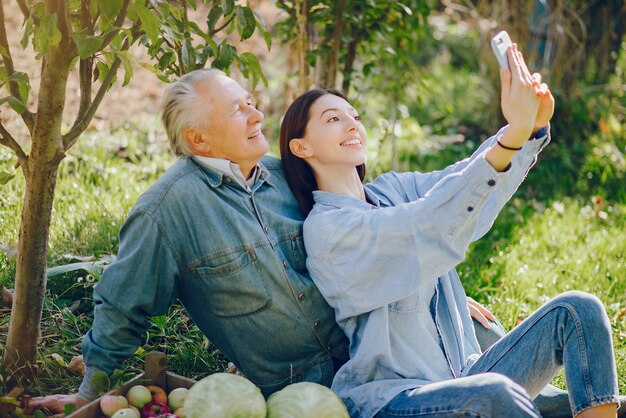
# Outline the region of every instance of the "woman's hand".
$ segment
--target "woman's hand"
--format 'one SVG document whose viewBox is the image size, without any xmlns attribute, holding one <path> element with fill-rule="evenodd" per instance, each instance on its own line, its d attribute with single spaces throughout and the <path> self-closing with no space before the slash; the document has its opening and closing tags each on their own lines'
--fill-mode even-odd
<svg viewBox="0 0 626 418">
<path fill-rule="evenodd" d="M 535 72 L 532 76 L 534 83 L 539 92 L 540 101 L 538 111 L 535 120 L 533 132 L 534 132 L 546 126 L 551 119 L 554 113 L 555 104 L 555 100 L 546 83 L 542 83 L 541 74 Z"/>
<path fill-rule="evenodd" d="M 496 319 L 494 315 L 490 311 L 470 297 L 467 297 L 467 302 L 471 317 L 480 323 L 483 327 L 487 329 L 491 329 L 491 324 L 490 326 L 489 321 L 495 321 Z"/>
<path fill-rule="evenodd" d="M 501 83 L 501 106 L 503 114 L 509 125 L 509 132 L 506 145 L 515 148 L 521 147 L 530 137 L 536 125 L 540 104 L 545 93 L 541 93 L 541 83 L 536 81 L 530 74 L 521 54 L 517 49 L 516 43 L 507 49 L 508 60 L 510 69 L 504 68 L 500 69 Z M 547 111 L 543 110 L 541 120 L 547 119 Z M 546 92 L 551 95 L 545 85 Z"/>
</svg>

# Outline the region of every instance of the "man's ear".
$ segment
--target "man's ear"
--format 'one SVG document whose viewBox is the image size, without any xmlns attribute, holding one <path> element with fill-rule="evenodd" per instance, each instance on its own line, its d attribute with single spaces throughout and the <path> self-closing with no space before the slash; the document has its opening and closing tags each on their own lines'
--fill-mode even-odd
<svg viewBox="0 0 626 418">
<path fill-rule="evenodd" d="M 309 157 L 313 156 L 313 152 L 308 146 L 306 142 L 302 139 L 296 138 L 289 141 L 289 147 L 292 153 L 297 157 L 305 159 Z"/>
<path fill-rule="evenodd" d="M 194 154 L 199 155 L 207 154 L 210 150 L 210 146 L 204 139 L 202 135 L 201 131 L 194 128 L 187 128 L 183 130 L 183 137 L 185 141 Z"/>
</svg>

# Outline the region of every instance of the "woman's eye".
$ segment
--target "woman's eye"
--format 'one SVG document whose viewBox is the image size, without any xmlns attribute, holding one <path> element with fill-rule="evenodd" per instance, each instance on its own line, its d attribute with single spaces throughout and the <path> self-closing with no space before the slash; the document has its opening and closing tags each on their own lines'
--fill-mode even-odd
<svg viewBox="0 0 626 418">
<path fill-rule="evenodd" d="M 356 121 L 361 121 L 361 117 L 359 115 L 355 115 L 354 118 Z"/>
<path fill-rule="evenodd" d="M 339 121 L 339 118 L 335 116 L 331 117 L 328 119 L 328 123 L 329 122 Z"/>
</svg>

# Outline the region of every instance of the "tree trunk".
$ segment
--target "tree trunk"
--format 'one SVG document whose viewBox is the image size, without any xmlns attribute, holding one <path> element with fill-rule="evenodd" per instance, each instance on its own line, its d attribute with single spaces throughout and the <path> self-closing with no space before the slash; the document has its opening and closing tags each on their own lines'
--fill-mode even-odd
<svg viewBox="0 0 626 418">
<path fill-rule="evenodd" d="M 335 89 L 336 87 L 336 81 L 338 70 L 339 53 L 341 44 L 341 37 L 343 33 L 343 14 L 345 6 L 345 0 L 339 0 L 337 6 L 337 12 L 335 16 L 335 25 L 332 36 L 331 50 L 328 59 L 328 63 L 325 70 L 326 74 L 323 87 Z"/>
<path fill-rule="evenodd" d="M 25 178 L 25 194 L 20 225 L 14 296 L 4 359 L 4 368 L 10 378 L 31 380 L 34 375 L 37 346 L 46 285 L 46 273 L 49 231 L 58 167 L 65 154 L 61 136 L 61 126 L 67 81 L 73 54 L 67 43 L 62 43 L 43 59 L 40 90 L 32 139 L 32 147 L 26 163 L 22 168 Z"/>
</svg>

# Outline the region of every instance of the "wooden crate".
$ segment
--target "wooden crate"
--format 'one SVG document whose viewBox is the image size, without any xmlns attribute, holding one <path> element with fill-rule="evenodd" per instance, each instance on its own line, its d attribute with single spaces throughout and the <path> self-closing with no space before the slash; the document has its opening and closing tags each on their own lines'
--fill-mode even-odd
<svg viewBox="0 0 626 418">
<path fill-rule="evenodd" d="M 106 395 L 124 395 L 133 386 L 138 384 L 147 385 L 156 385 L 163 388 L 168 392 L 179 387 L 189 388 L 197 381 L 166 371 L 166 359 L 165 354 L 156 351 L 147 354 L 145 360 L 144 372 L 135 377 L 119 388 L 111 391 Z M 99 405 L 100 397 L 68 415 L 67 418 L 106 418 L 102 413 Z"/>
</svg>

